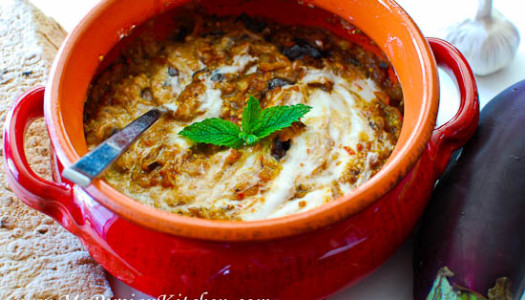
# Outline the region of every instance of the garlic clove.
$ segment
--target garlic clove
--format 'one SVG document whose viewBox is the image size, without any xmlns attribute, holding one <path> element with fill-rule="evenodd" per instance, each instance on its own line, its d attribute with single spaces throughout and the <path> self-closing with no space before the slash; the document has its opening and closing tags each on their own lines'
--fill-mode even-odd
<svg viewBox="0 0 525 300">
<path fill-rule="evenodd" d="M 486 0 L 481 0 L 481 5 L 484 9 L 480 9 L 475 19 L 470 19 L 449 28 L 446 39 L 457 47 L 461 51 L 468 61 L 474 73 L 481 76 L 487 75 L 496 72 L 512 62 L 516 54 L 520 41 L 520 36 L 518 30 L 514 24 L 509 21 L 500 13 L 491 9 L 491 0 L 487 7 Z"/>
</svg>

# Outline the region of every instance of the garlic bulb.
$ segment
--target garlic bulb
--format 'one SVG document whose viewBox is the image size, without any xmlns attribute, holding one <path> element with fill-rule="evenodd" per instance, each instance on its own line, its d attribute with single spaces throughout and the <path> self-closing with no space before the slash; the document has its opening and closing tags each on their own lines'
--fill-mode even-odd
<svg viewBox="0 0 525 300">
<path fill-rule="evenodd" d="M 457 47 L 468 60 L 474 73 L 481 76 L 490 74 L 501 69 L 510 63 L 516 54 L 520 40 L 519 32 L 515 25 L 503 17 L 501 13 L 492 10 L 492 0 L 479 0 L 480 5 L 477 13 L 474 19 L 469 19 L 449 28 L 446 39 Z"/>
</svg>

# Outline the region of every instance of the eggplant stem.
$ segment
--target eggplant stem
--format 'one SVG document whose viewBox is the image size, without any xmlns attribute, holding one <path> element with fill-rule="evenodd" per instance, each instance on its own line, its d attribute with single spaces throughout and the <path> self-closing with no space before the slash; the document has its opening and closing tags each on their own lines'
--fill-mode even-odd
<svg viewBox="0 0 525 300">
<path fill-rule="evenodd" d="M 501 277 L 496 280 L 496 283 L 494 287 L 488 290 L 488 299 L 491 300 L 498 300 L 502 299 L 507 300 L 512 300 L 513 298 L 511 290 L 511 282 L 509 278 L 505 277 Z"/>
</svg>

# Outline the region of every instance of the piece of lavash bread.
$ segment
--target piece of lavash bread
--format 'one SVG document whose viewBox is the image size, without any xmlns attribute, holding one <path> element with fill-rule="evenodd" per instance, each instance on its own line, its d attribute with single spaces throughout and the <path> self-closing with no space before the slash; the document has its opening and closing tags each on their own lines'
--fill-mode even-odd
<svg viewBox="0 0 525 300">
<path fill-rule="evenodd" d="M 8 189 L 3 169 L 0 173 L 0 299 L 81 299 L 101 295 L 108 298 L 113 296 L 104 271 L 89 255 L 83 248 L 79 240 L 50 218 L 26 206 Z M 59 45 L 65 37 L 65 32 L 57 23 L 23 0 L 0 0 L 0 123 L 4 123 L 6 114 L 16 97 L 34 86 L 44 84 L 50 65 Z M 26 153 L 34 171 L 46 178 L 50 178 L 50 158 L 49 141 L 43 120 L 39 120 L 32 125 L 26 135 Z M 1 148 L 4 142 L 0 139 Z"/>
</svg>

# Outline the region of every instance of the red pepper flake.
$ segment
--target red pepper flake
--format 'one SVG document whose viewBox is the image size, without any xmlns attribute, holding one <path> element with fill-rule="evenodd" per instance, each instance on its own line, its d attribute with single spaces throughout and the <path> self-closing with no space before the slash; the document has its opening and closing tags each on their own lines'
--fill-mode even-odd
<svg viewBox="0 0 525 300">
<path fill-rule="evenodd" d="M 360 143 L 358 145 L 357 143 L 356 149 L 357 147 L 357 151 L 361 152 L 363 150 L 364 146 Z"/>
<path fill-rule="evenodd" d="M 346 152 L 350 155 L 354 155 L 356 154 L 354 150 L 351 148 L 347 146 L 345 146 L 343 147 Z"/>
</svg>

